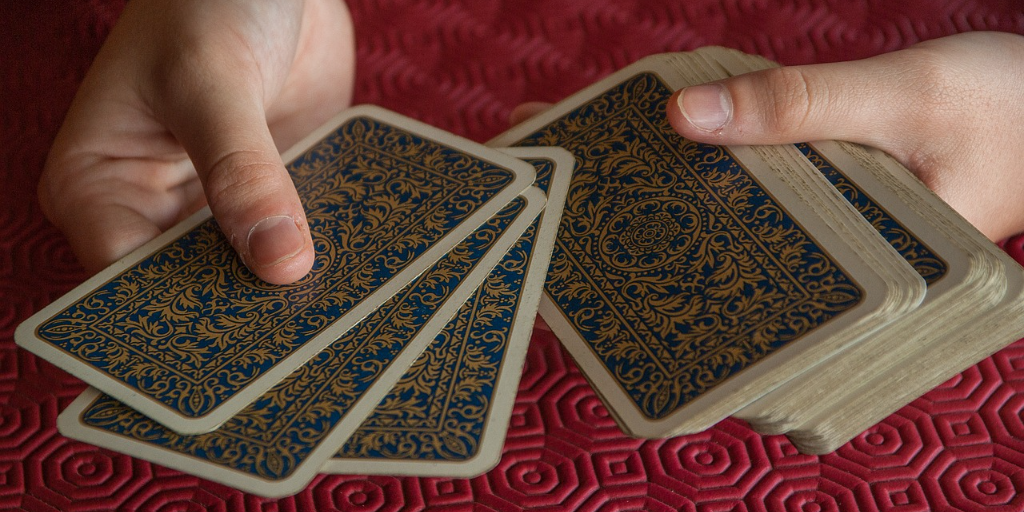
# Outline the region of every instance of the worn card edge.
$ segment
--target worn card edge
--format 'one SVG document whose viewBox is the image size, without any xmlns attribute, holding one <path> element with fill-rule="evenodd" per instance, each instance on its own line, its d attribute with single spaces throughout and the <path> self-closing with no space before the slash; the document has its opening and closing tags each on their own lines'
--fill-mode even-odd
<svg viewBox="0 0 1024 512">
<path fill-rule="evenodd" d="M 436 336 L 490 272 L 500 259 L 519 238 L 539 214 L 544 204 L 543 193 L 532 187 L 519 194 L 527 200 L 526 207 L 501 236 L 500 240 L 460 283 L 452 295 L 432 317 L 364 394 L 289 476 L 279 480 L 269 480 L 211 463 L 200 458 L 82 425 L 81 414 L 101 393 L 94 388 L 86 389 L 58 418 L 58 431 L 65 436 L 124 453 L 265 497 L 281 497 L 297 493 L 309 483 L 322 465 L 359 426 L 432 339 Z"/>
<path fill-rule="evenodd" d="M 361 105 L 344 111 L 322 125 L 283 154 L 283 160 L 289 163 L 346 122 L 361 117 L 372 118 L 468 153 L 479 159 L 493 163 L 512 172 L 513 180 L 451 231 L 348 312 L 336 320 L 327 328 L 205 415 L 193 418 L 187 417 L 88 364 L 82 362 L 37 336 L 36 331 L 41 324 L 105 283 L 211 217 L 210 210 L 206 207 L 82 283 L 20 324 L 15 333 L 16 343 L 21 346 L 179 433 L 198 434 L 214 430 L 306 361 L 400 290 L 532 184 L 535 179 L 535 169 L 528 164 L 490 148 L 375 106 Z"/>
<path fill-rule="evenodd" d="M 708 428 L 757 398 L 724 400 L 733 394 L 735 389 L 749 388 L 781 362 L 777 357 L 762 360 L 720 384 L 668 416 L 655 420 L 644 417 L 633 402 L 618 385 L 610 386 L 603 384 L 599 393 L 622 421 L 620 425 L 632 436 L 653 438 L 699 431 Z M 493 138 L 488 145 L 512 145 L 605 91 L 639 73 L 650 72 L 660 77 L 670 88 L 675 89 L 688 85 L 670 60 L 678 58 L 677 54 L 661 54 L 647 57 L 588 86 L 542 113 Z M 887 284 L 872 269 L 838 249 L 849 248 L 844 242 L 830 240 L 822 226 L 808 229 L 808 224 L 822 224 L 808 207 L 799 199 L 799 207 L 805 211 L 805 215 L 793 218 L 827 251 L 836 258 L 837 263 L 865 290 L 884 288 Z M 545 293 L 540 306 L 541 315 L 582 369 L 589 372 L 593 381 L 614 380 L 603 365 L 575 332 Z M 830 325 L 846 324 L 881 307 L 885 297 L 866 294 L 864 301 L 830 321 Z M 770 185 L 762 180 L 765 174 L 754 171 L 751 166 L 768 167 L 756 154 L 757 161 L 744 161 L 745 165 L 771 195 L 786 194 L 799 195 L 792 187 L 775 179 Z M 801 344 L 786 353 L 802 352 L 819 340 L 821 330 L 814 330 L 800 339 Z M 793 205 L 780 201 L 792 210 Z M 688 425 L 681 429 L 677 427 L 681 423 Z"/>
<path fill-rule="evenodd" d="M 522 295 L 518 303 L 502 365 L 495 386 L 495 394 L 476 453 L 469 458 L 458 461 L 355 458 L 335 457 L 325 462 L 320 472 L 330 474 L 383 474 L 413 476 L 461 477 L 466 478 L 479 475 L 494 467 L 499 461 L 516 396 L 519 381 L 540 300 L 554 242 L 574 164 L 572 155 L 563 149 L 552 147 L 524 147 L 520 148 L 499 148 L 504 152 L 521 159 L 543 159 L 552 161 L 555 165 L 544 210 L 541 214 L 524 282 Z"/>
</svg>

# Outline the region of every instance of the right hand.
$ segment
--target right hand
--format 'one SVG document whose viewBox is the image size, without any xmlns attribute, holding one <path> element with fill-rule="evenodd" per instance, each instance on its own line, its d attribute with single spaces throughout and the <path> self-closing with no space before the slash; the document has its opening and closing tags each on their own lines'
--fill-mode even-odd
<svg viewBox="0 0 1024 512">
<path fill-rule="evenodd" d="M 350 103 L 355 59 L 352 23 L 343 0 L 134 0 L 129 3 L 86 76 L 53 145 L 38 188 L 43 212 L 66 236 L 85 269 L 93 272 L 104 268 L 208 203 L 219 225 L 249 268 L 264 281 L 285 285 L 302 277 L 312 268 L 313 247 L 303 209 L 279 154 Z"/>
</svg>

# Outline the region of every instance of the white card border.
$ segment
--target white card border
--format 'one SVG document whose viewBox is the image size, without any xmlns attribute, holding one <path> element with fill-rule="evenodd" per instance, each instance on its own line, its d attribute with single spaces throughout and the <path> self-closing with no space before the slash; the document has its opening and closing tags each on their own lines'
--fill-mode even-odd
<svg viewBox="0 0 1024 512">
<path fill-rule="evenodd" d="M 541 315 L 583 371 L 588 374 L 597 392 L 620 420 L 620 426 L 635 437 L 656 438 L 704 431 L 752 401 L 739 398 L 741 392 L 763 386 L 762 394 L 785 380 L 777 368 L 785 362 L 781 357 L 768 357 L 716 386 L 671 414 L 659 420 L 650 420 L 642 415 L 635 404 L 616 382 L 605 367 L 545 293 L 540 306 Z M 870 266 L 865 264 L 846 242 L 829 236 L 831 231 L 817 215 L 805 205 L 795 190 L 767 172 L 768 164 L 752 151 L 741 146 L 730 148 L 775 199 L 789 209 L 794 218 L 839 264 L 865 290 L 865 298 L 860 304 L 829 321 L 829 333 L 841 330 L 886 305 L 885 293 L 872 295 L 871 290 L 884 290 L 892 286 Z M 664 54 L 647 57 L 587 87 L 547 110 L 490 140 L 488 145 L 512 145 L 564 115 L 590 99 L 639 73 L 652 72 L 674 90 L 690 85 L 673 61 L 678 54 Z M 827 339 L 823 329 L 816 329 L 785 348 L 786 360 L 799 356 Z M 922 279 L 917 299 L 911 307 L 916 306 L 924 296 L 924 284 Z"/>
<path fill-rule="evenodd" d="M 264 479 L 169 449 L 156 446 L 98 429 L 84 426 L 80 421 L 82 412 L 100 393 L 94 388 L 86 389 L 58 418 L 58 431 L 65 436 L 130 455 L 265 497 L 282 497 L 298 493 L 315 477 L 324 463 L 362 423 L 424 349 L 445 326 L 462 305 L 476 290 L 493 268 L 533 222 L 544 206 L 544 194 L 532 187 L 520 194 L 526 201 L 526 206 L 496 243 L 461 282 L 451 296 L 423 327 L 366 392 L 288 477 L 276 481 Z"/>
<path fill-rule="evenodd" d="M 496 390 L 476 454 L 462 461 L 349 458 L 331 458 L 325 462 L 321 472 L 329 474 L 367 474 L 405 476 L 470 478 L 483 473 L 497 465 L 500 459 L 534 323 L 541 298 L 556 234 L 574 165 L 574 158 L 567 150 L 554 147 L 524 147 L 520 148 L 500 148 L 501 151 L 521 159 L 542 159 L 551 161 L 556 165 L 552 174 L 546 205 L 541 217 L 523 286 L 522 296 L 517 307 L 502 365 L 495 386 Z"/>
<path fill-rule="evenodd" d="M 514 178 L 508 186 L 486 202 L 450 233 L 436 243 L 331 325 L 213 410 L 201 417 L 190 418 L 111 377 L 106 373 L 82 362 L 36 336 L 36 329 L 44 322 L 133 265 L 174 240 L 211 216 L 208 206 L 84 282 L 25 321 L 16 329 L 15 338 L 17 344 L 177 432 L 185 434 L 196 434 L 214 430 L 357 323 L 396 293 L 494 215 L 513 198 L 532 185 L 536 173 L 532 166 L 498 151 L 378 107 L 365 105 L 351 108 L 334 117 L 284 153 L 283 160 L 289 163 L 342 124 L 354 118 L 366 117 L 396 126 L 438 143 L 461 150 L 483 160 L 512 171 Z"/>
</svg>

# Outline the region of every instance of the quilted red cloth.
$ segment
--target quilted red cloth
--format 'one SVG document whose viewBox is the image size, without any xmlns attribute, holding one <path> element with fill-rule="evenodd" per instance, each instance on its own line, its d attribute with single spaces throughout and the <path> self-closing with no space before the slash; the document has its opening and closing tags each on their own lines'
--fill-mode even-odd
<svg viewBox="0 0 1024 512">
<path fill-rule="evenodd" d="M 48 148 L 79 81 L 123 5 L 123 0 L 4 0 L 0 10 L 0 353 L 0 507 L 42 511 L 127 510 L 381 511 L 456 510 L 722 511 L 726 510 L 817 511 L 1024 510 L 1024 342 L 1016 343 L 908 405 L 833 454 L 817 457 L 798 454 L 784 436 L 758 436 L 741 422 L 729 419 L 702 434 L 645 442 L 624 436 L 556 340 L 539 329 L 534 335 L 502 461 L 493 471 L 474 479 L 321 476 L 297 496 L 270 501 L 133 458 L 66 439 L 56 432 L 55 417 L 84 387 L 83 383 L 14 345 L 12 337 L 18 322 L 85 279 L 61 234 L 43 219 L 33 191 Z M 787 64 L 821 62 L 870 56 L 955 32 L 986 29 L 1024 33 L 1024 7 L 1019 0 L 827 0 L 351 0 L 358 36 L 357 102 L 378 104 L 480 141 L 503 130 L 511 108 L 524 100 L 556 100 L 644 55 L 716 44 L 760 54 Z M 1021 239 L 1006 244 L 1017 260 L 1024 260 Z"/>
</svg>

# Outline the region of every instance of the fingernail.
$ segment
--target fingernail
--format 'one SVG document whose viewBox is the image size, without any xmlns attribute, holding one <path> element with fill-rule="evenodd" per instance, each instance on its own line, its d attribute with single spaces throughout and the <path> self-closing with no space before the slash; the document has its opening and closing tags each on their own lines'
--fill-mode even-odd
<svg viewBox="0 0 1024 512">
<path fill-rule="evenodd" d="M 731 98 L 726 88 L 719 84 L 705 84 L 687 88 L 677 96 L 678 107 L 683 115 L 693 126 L 706 131 L 716 131 L 722 128 L 729 121 L 732 114 L 732 105 Z"/>
<path fill-rule="evenodd" d="M 288 259 L 301 251 L 305 242 L 296 222 L 291 216 L 273 216 L 262 219 L 250 229 L 247 240 L 249 260 L 259 267 L 269 267 Z"/>
</svg>

